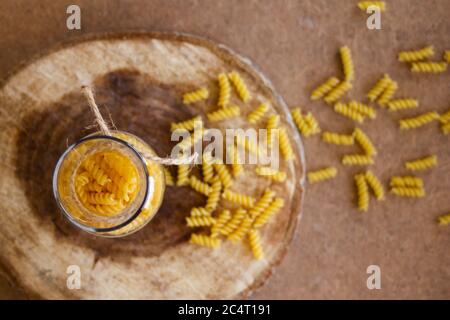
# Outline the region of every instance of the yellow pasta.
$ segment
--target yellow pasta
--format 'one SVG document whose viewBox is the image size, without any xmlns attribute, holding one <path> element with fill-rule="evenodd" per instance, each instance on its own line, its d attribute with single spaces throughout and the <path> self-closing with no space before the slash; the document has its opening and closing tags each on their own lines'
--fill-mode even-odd
<svg viewBox="0 0 450 320">
<path fill-rule="evenodd" d="M 251 95 L 245 83 L 241 77 L 238 72 L 234 71 L 230 73 L 227 75 L 234 86 L 238 94 L 243 102 L 247 102 L 251 97 Z"/>
<path fill-rule="evenodd" d="M 346 46 L 344 46 L 340 48 L 340 54 L 345 78 L 345 82 L 346 81 L 350 82 L 354 80 L 354 66 L 352 58 L 350 49 Z"/>
<path fill-rule="evenodd" d="M 344 94 L 352 88 L 352 84 L 351 83 L 347 81 L 343 81 L 334 88 L 326 95 L 324 99 L 326 103 L 333 103 L 340 99 Z"/>
<path fill-rule="evenodd" d="M 249 217 L 245 217 L 240 224 L 232 233 L 228 235 L 228 240 L 235 242 L 240 241 L 249 231 L 251 227 L 253 220 L 253 219 Z"/>
<path fill-rule="evenodd" d="M 413 176 L 394 176 L 391 178 L 390 185 L 392 187 L 412 187 L 423 188 L 423 181 L 421 178 Z"/>
<path fill-rule="evenodd" d="M 357 189 L 358 201 L 358 209 L 361 211 L 367 211 L 369 206 L 369 196 L 368 185 L 364 174 L 358 174 L 356 175 L 355 176 L 355 181 Z"/>
<path fill-rule="evenodd" d="M 450 224 L 450 214 L 445 214 L 447 215 L 443 215 L 439 217 L 438 216 L 438 220 L 439 224 L 443 226 L 448 225 Z"/>
<path fill-rule="evenodd" d="M 375 119 L 376 117 L 376 111 L 371 107 L 356 101 L 352 101 L 348 103 L 348 107 L 353 110 L 358 112 L 359 113 L 364 116 L 366 116 L 371 119 Z"/>
<path fill-rule="evenodd" d="M 328 167 L 315 171 L 309 172 L 307 175 L 309 183 L 315 183 L 334 178 L 337 174 L 338 170 L 334 167 Z"/>
<path fill-rule="evenodd" d="M 210 212 L 214 211 L 217 207 L 218 203 L 219 203 L 222 189 L 222 184 L 219 178 L 214 178 L 212 182 L 211 189 L 210 193 L 209 194 L 205 208 L 208 212 Z"/>
<path fill-rule="evenodd" d="M 196 130 L 194 130 L 194 132 L 177 144 L 177 147 L 181 150 L 188 150 L 198 143 L 198 142 L 202 140 L 204 135 L 207 131 L 205 129 L 201 128 L 196 128 Z"/>
<path fill-rule="evenodd" d="M 209 121 L 214 122 L 230 119 L 236 117 L 240 116 L 240 108 L 237 106 L 226 106 L 228 107 L 223 107 L 217 110 L 207 113 L 206 115 Z"/>
<path fill-rule="evenodd" d="M 254 198 L 248 195 L 246 195 L 242 193 L 235 192 L 228 189 L 227 189 L 223 192 L 222 197 L 225 199 L 229 201 L 240 205 L 244 207 L 249 208 L 253 207 L 255 200 Z"/>
<path fill-rule="evenodd" d="M 192 234 L 190 239 L 190 243 L 194 244 L 211 248 L 217 248 L 221 245 L 221 240 L 218 238 L 200 234 Z"/>
<path fill-rule="evenodd" d="M 364 154 L 365 155 L 356 154 L 353 154 L 349 155 L 344 155 L 342 159 L 342 163 L 345 165 L 370 165 L 374 163 L 373 159 L 369 156 Z"/>
<path fill-rule="evenodd" d="M 258 175 L 263 176 L 267 178 L 276 182 L 284 182 L 286 178 L 286 173 L 281 171 L 276 170 L 269 167 L 262 167 L 258 166 L 255 170 L 255 171 Z"/>
<path fill-rule="evenodd" d="M 203 178 L 205 182 L 210 182 L 212 179 L 214 175 L 212 161 L 212 157 L 210 153 L 204 153 L 202 157 L 202 168 Z"/>
<path fill-rule="evenodd" d="M 403 187 L 393 187 L 391 190 L 392 193 L 399 196 L 405 197 L 409 197 L 420 198 L 425 196 L 425 191 L 423 188 Z"/>
<path fill-rule="evenodd" d="M 366 11 L 370 7 L 375 7 L 379 8 L 380 11 L 383 12 L 386 10 L 386 5 L 384 1 L 360 1 L 359 3 L 358 1 L 358 6 L 361 10 Z"/>
<path fill-rule="evenodd" d="M 236 146 L 234 145 L 229 148 L 230 156 L 232 161 L 231 166 L 231 171 L 233 176 L 236 177 L 240 175 L 243 171 L 244 169 L 239 156 L 239 152 Z"/>
<path fill-rule="evenodd" d="M 431 155 L 433 156 L 430 156 L 415 160 L 406 162 L 405 165 L 406 169 L 414 171 L 424 170 L 437 166 L 438 162 L 438 159 L 436 155 Z"/>
<path fill-rule="evenodd" d="M 380 96 L 377 101 L 380 106 L 384 107 L 392 98 L 398 89 L 398 83 L 395 81 L 391 80 L 388 85 Z"/>
<path fill-rule="evenodd" d="M 308 112 L 304 117 L 305 120 L 310 129 L 309 131 L 309 135 L 320 133 L 321 130 L 318 122 L 312 114 L 311 112 Z"/>
<path fill-rule="evenodd" d="M 334 77 L 332 77 L 327 79 L 324 83 L 320 85 L 314 90 L 313 91 L 311 95 L 311 100 L 317 100 L 321 98 L 329 92 L 340 82 L 338 78 Z"/>
<path fill-rule="evenodd" d="M 227 106 L 229 103 L 231 92 L 231 88 L 227 75 L 224 73 L 220 73 L 218 77 L 219 89 L 219 91 L 218 106 L 223 107 Z"/>
<path fill-rule="evenodd" d="M 209 95 L 209 93 L 208 89 L 204 88 L 202 88 L 191 92 L 185 93 L 183 96 L 183 103 L 185 104 L 189 104 L 207 99 Z"/>
<path fill-rule="evenodd" d="M 273 131 L 274 129 L 278 129 L 280 122 L 280 116 L 278 115 L 270 115 L 267 121 L 266 127 L 267 131 L 267 140 L 270 147 L 271 145 L 271 144 L 273 137 Z"/>
<path fill-rule="evenodd" d="M 170 171 L 168 168 L 164 167 L 165 182 L 167 186 L 173 186 L 175 184 L 174 181 L 174 180 Z"/>
<path fill-rule="evenodd" d="M 310 135 L 311 131 L 310 127 L 301 113 L 301 112 L 300 108 L 296 108 L 291 111 L 291 112 L 294 122 L 296 125 L 301 134 L 306 137 Z"/>
<path fill-rule="evenodd" d="M 377 151 L 375 147 L 368 136 L 361 130 L 361 129 L 357 128 L 354 131 L 354 137 L 355 141 L 359 144 L 364 151 L 366 155 L 371 156 L 376 155 Z"/>
<path fill-rule="evenodd" d="M 364 117 L 362 114 L 355 110 L 350 108 L 345 104 L 339 102 L 334 105 L 334 111 L 344 116 L 360 123 L 364 122 Z"/>
<path fill-rule="evenodd" d="M 251 229 L 248 234 L 249 242 L 251 249 L 253 254 L 256 259 L 261 259 L 265 256 L 263 250 L 259 233 L 256 229 Z"/>
<path fill-rule="evenodd" d="M 179 186 L 184 186 L 188 184 L 189 182 L 189 166 L 187 165 L 181 164 L 183 165 L 178 165 L 177 180 L 176 185 Z"/>
<path fill-rule="evenodd" d="M 275 192 L 269 189 L 267 189 L 256 203 L 249 211 L 249 213 L 250 217 L 255 218 L 261 214 L 264 210 L 268 208 L 272 201 L 275 196 Z"/>
<path fill-rule="evenodd" d="M 237 140 L 236 142 L 238 146 L 243 148 L 253 155 L 258 156 L 260 152 L 260 150 L 259 146 L 257 142 L 254 138 L 247 136 L 237 136 Z"/>
<path fill-rule="evenodd" d="M 103 187 L 97 183 L 95 182 L 91 182 L 93 183 L 87 183 L 85 187 L 86 191 L 91 192 L 95 192 L 99 193 L 103 191 Z"/>
<path fill-rule="evenodd" d="M 439 120 L 441 123 L 445 124 L 450 122 L 450 110 L 448 110 L 448 111 L 440 115 Z"/>
<path fill-rule="evenodd" d="M 380 181 L 371 170 L 370 172 L 370 170 L 366 172 L 365 177 L 369 187 L 372 189 L 377 200 L 383 200 L 384 198 L 384 189 Z"/>
<path fill-rule="evenodd" d="M 258 228 L 262 226 L 267 223 L 267 221 L 281 209 L 284 205 L 284 200 L 281 198 L 276 197 L 271 203 L 264 211 L 255 218 L 253 225 L 254 228 Z"/>
<path fill-rule="evenodd" d="M 211 231 L 211 236 L 214 237 L 218 236 L 220 231 L 231 219 L 231 212 L 228 210 L 223 210 L 220 214 L 216 220 L 215 224 L 212 226 Z"/>
<path fill-rule="evenodd" d="M 113 194 L 109 193 L 88 193 L 87 199 L 88 203 L 92 204 L 93 205 L 115 205 L 118 203 Z"/>
<path fill-rule="evenodd" d="M 420 61 L 433 56 L 434 54 L 434 47 L 430 45 L 418 50 L 410 51 L 404 51 L 400 52 L 398 56 L 398 60 L 401 62 L 415 62 Z"/>
<path fill-rule="evenodd" d="M 450 132 L 450 121 L 449 123 L 443 124 L 441 128 L 443 133 L 445 134 L 449 134 Z"/>
<path fill-rule="evenodd" d="M 388 109 L 391 111 L 395 111 L 407 109 L 416 108 L 420 105 L 417 99 L 406 98 L 404 99 L 398 99 L 392 100 L 388 102 Z"/>
<path fill-rule="evenodd" d="M 229 172 L 225 164 L 221 163 L 214 163 L 213 166 L 221 182 L 225 189 L 231 187 L 232 183 L 232 177 Z"/>
<path fill-rule="evenodd" d="M 236 230 L 243 220 L 243 219 L 247 217 L 247 211 L 244 209 L 240 208 L 235 211 L 232 217 L 223 227 L 219 229 L 219 233 L 226 236 L 230 235 L 230 234 Z"/>
<path fill-rule="evenodd" d="M 216 220 L 216 219 L 210 216 L 194 216 L 192 217 L 188 217 L 186 218 L 187 226 L 190 227 L 203 227 L 212 226 L 215 224 Z"/>
<path fill-rule="evenodd" d="M 427 112 L 415 117 L 402 119 L 399 122 L 400 129 L 405 130 L 407 130 L 417 128 L 425 125 L 435 120 L 439 120 L 439 115 L 438 113 L 433 111 L 434 112 Z"/>
<path fill-rule="evenodd" d="M 196 217 L 209 216 L 212 214 L 206 208 L 202 207 L 195 207 L 191 209 L 190 214 L 191 217 Z"/>
<path fill-rule="evenodd" d="M 444 60 L 449 63 L 450 63 L 450 50 L 448 50 L 444 52 Z"/>
<path fill-rule="evenodd" d="M 353 145 L 354 143 L 354 136 L 352 133 L 351 135 L 341 134 L 330 132 L 323 132 L 322 135 L 322 139 L 323 141 L 331 144 L 342 145 Z"/>
<path fill-rule="evenodd" d="M 180 122 L 176 123 L 171 123 L 171 131 L 174 131 L 178 129 L 182 129 L 190 131 L 194 130 L 194 128 L 198 127 L 202 127 L 203 125 L 201 116 L 197 116 L 195 117 L 194 117 L 185 121 Z"/>
<path fill-rule="evenodd" d="M 283 128 L 279 128 L 279 146 L 281 153 L 283 156 L 285 160 L 290 160 L 294 158 L 294 154 L 290 141 L 289 137 L 287 133 L 286 128 L 282 127 Z"/>
<path fill-rule="evenodd" d="M 411 67 L 411 71 L 414 73 L 441 73 L 446 71 L 447 67 L 447 62 L 413 62 Z"/>
<path fill-rule="evenodd" d="M 100 168 L 99 164 L 92 157 L 88 157 L 83 161 L 81 165 L 98 184 L 102 186 L 111 181 L 104 171 Z"/>
<path fill-rule="evenodd" d="M 254 110 L 249 114 L 247 118 L 249 122 L 250 123 L 254 124 L 260 121 L 268 110 L 269 110 L 269 103 L 265 102 L 263 102 Z"/>
<path fill-rule="evenodd" d="M 189 179 L 189 184 L 191 188 L 200 193 L 204 195 L 208 196 L 211 191 L 211 187 L 206 183 L 202 182 L 201 180 L 196 177 L 192 175 Z"/>
<path fill-rule="evenodd" d="M 382 94 L 392 81 L 392 80 L 388 74 L 384 74 L 384 76 L 380 79 L 377 82 L 369 91 L 367 95 L 370 101 L 374 101 Z"/>
</svg>

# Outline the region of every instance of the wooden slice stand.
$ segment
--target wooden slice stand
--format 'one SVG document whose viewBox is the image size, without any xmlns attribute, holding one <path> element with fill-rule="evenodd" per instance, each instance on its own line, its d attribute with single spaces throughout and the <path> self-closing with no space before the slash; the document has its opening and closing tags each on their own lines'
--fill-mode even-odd
<svg viewBox="0 0 450 320">
<path fill-rule="evenodd" d="M 87 299 L 196 299 L 245 297 L 264 282 L 282 258 L 295 231 L 300 213 L 303 192 L 304 164 L 301 143 L 284 103 L 267 80 L 248 62 L 222 46 L 218 46 L 206 40 L 184 35 L 159 33 L 140 33 L 117 36 L 111 35 L 86 39 L 62 46 L 35 60 L 11 76 L 0 90 L 0 263 L 2 272 L 26 297 L 50 299 L 82 298 Z M 281 165 L 288 175 L 286 183 L 273 184 L 255 175 L 251 166 L 246 169 L 245 174 L 234 182 L 233 189 L 259 196 L 268 186 L 285 198 L 286 206 L 272 221 L 261 229 L 266 258 L 262 260 L 254 260 L 246 243 L 236 244 L 225 242 L 220 249 L 212 250 L 191 245 L 187 241 L 192 230 L 184 225 L 190 207 L 203 205 L 206 198 L 187 188 L 168 187 L 162 208 L 152 222 L 137 234 L 121 239 L 105 239 L 92 236 L 73 227 L 59 214 L 52 192 L 51 179 L 56 160 L 70 143 L 94 131 L 93 118 L 80 91 L 81 85 L 90 85 L 96 89 L 96 100 L 106 118 L 109 113 L 116 128 L 133 133 L 146 141 L 162 156 L 168 155 L 173 145 L 170 141 L 170 122 L 184 120 L 212 108 L 217 94 L 216 76 L 221 71 L 239 70 L 255 98 L 245 105 L 237 100 L 244 116 L 261 101 L 268 100 L 288 128 L 297 155 L 292 163 Z M 188 107 L 181 103 L 182 92 L 206 85 L 211 90 L 211 100 Z M 81 290 L 69 290 L 66 285 L 67 269 L 72 264 L 81 268 Z M 219 128 L 248 126 L 244 118 L 221 122 Z"/>
</svg>

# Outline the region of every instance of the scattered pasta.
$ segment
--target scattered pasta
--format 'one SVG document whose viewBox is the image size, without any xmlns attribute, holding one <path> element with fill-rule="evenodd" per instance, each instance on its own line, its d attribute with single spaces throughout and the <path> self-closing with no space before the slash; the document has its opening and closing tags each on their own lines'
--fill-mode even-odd
<svg viewBox="0 0 450 320">
<path fill-rule="evenodd" d="M 450 63 L 450 50 L 448 50 L 444 52 L 444 60 L 449 63 Z"/>
<path fill-rule="evenodd" d="M 388 102 L 388 109 L 391 111 L 395 111 L 407 109 L 416 108 L 420 105 L 417 99 L 407 98 L 405 99 L 398 99 L 392 100 Z"/>
<path fill-rule="evenodd" d="M 443 133 L 445 134 L 449 134 L 450 132 L 450 121 L 449 123 L 443 124 L 441 127 Z"/>
<path fill-rule="evenodd" d="M 380 96 L 377 101 L 380 106 L 383 107 L 390 101 L 398 89 L 398 83 L 395 81 L 391 80 L 386 88 Z"/>
<path fill-rule="evenodd" d="M 275 192 L 269 189 L 267 189 L 256 203 L 250 210 L 249 213 L 250 217 L 255 218 L 261 214 L 262 212 L 268 208 L 275 196 Z"/>
<path fill-rule="evenodd" d="M 176 123 L 171 123 L 171 131 L 174 131 L 178 129 L 182 129 L 190 131 L 194 130 L 194 128 L 198 128 L 203 126 L 202 120 L 201 116 L 197 116 L 195 117 L 194 117 L 185 121 L 180 122 Z"/>
<path fill-rule="evenodd" d="M 189 182 L 189 166 L 187 165 L 183 165 L 183 164 L 178 166 L 177 180 L 176 185 L 179 186 L 184 186 L 188 184 Z"/>
<path fill-rule="evenodd" d="M 252 208 L 256 200 L 251 196 L 236 192 L 227 189 L 223 192 L 222 197 L 225 199 L 229 201 L 240 205 L 246 208 Z"/>
<path fill-rule="evenodd" d="M 264 253 L 262 247 L 261 241 L 259 233 L 256 229 L 251 229 L 248 234 L 250 246 L 254 256 L 257 259 L 261 259 L 264 257 Z"/>
<path fill-rule="evenodd" d="M 218 106 L 223 107 L 227 106 L 229 103 L 231 92 L 231 88 L 227 75 L 224 73 L 220 73 L 218 77 L 219 91 Z"/>
<path fill-rule="evenodd" d="M 359 144 L 364 151 L 366 155 L 371 156 L 376 155 L 377 151 L 375 147 L 368 136 L 361 130 L 361 129 L 357 128 L 354 131 L 354 137 L 355 141 Z"/>
<path fill-rule="evenodd" d="M 340 82 L 338 78 L 334 77 L 330 77 L 332 78 L 327 79 L 324 83 L 320 85 L 314 90 L 313 91 L 311 95 L 311 100 L 317 100 L 321 98 L 331 91 L 336 85 Z"/>
<path fill-rule="evenodd" d="M 447 215 L 443 215 L 439 217 L 438 216 L 438 221 L 440 225 L 445 226 L 450 224 L 450 214 L 445 214 Z"/>
<path fill-rule="evenodd" d="M 223 210 L 218 217 L 215 222 L 211 229 L 211 236 L 213 237 L 217 237 L 219 234 L 221 229 L 230 221 L 232 216 L 230 211 L 228 210 Z"/>
<path fill-rule="evenodd" d="M 433 111 L 431 112 L 427 112 L 415 117 L 402 119 L 399 122 L 400 129 L 405 130 L 407 130 L 417 128 L 425 125 L 435 120 L 439 120 L 439 114 Z"/>
<path fill-rule="evenodd" d="M 367 211 L 369 206 L 369 195 L 368 184 L 366 180 L 365 175 L 361 174 L 357 174 L 356 176 L 355 174 L 355 183 L 357 188 L 358 202 L 358 209 L 361 211 Z"/>
<path fill-rule="evenodd" d="M 232 177 L 227 168 L 225 164 L 221 163 L 214 163 L 213 166 L 221 182 L 225 189 L 231 187 L 232 183 Z"/>
<path fill-rule="evenodd" d="M 310 172 L 307 175 L 309 183 L 315 183 L 319 182 L 333 178 L 337 175 L 337 169 L 334 167 L 327 167 L 316 171 Z"/>
<path fill-rule="evenodd" d="M 384 12 L 386 9 L 386 5 L 384 1 L 360 1 L 359 3 L 358 1 L 358 6 L 361 10 L 366 11 L 371 7 L 376 7 L 382 12 Z"/>
<path fill-rule="evenodd" d="M 418 50 L 410 51 L 404 51 L 400 52 L 398 56 L 398 60 L 401 62 L 415 62 L 420 61 L 433 56 L 434 54 L 434 47 L 432 46 L 427 46 L 423 48 Z"/>
<path fill-rule="evenodd" d="M 253 225 L 254 228 L 258 228 L 262 226 L 267 223 L 270 218 L 271 217 L 277 213 L 278 213 L 280 209 L 284 206 L 284 200 L 281 198 L 276 197 L 271 203 L 261 214 L 256 217 L 254 222 Z"/>
<path fill-rule="evenodd" d="M 364 154 L 365 155 L 356 154 L 353 154 L 349 155 L 344 155 L 342 159 L 342 163 L 345 165 L 370 165 L 374 163 L 373 159 L 369 156 Z"/>
<path fill-rule="evenodd" d="M 386 89 L 390 84 L 392 80 L 388 74 L 384 74 L 384 76 L 380 79 L 377 82 L 369 91 L 367 95 L 367 96 L 371 102 L 375 101 Z"/>
<path fill-rule="evenodd" d="M 254 124 L 260 121 L 268 110 L 269 110 L 269 105 L 267 102 L 263 102 L 253 111 L 249 114 L 247 118 L 250 123 Z"/>
<path fill-rule="evenodd" d="M 303 136 L 307 137 L 311 135 L 316 134 L 320 132 L 320 127 L 317 121 L 311 113 L 309 113 L 305 116 L 301 114 L 301 110 L 300 108 L 296 108 L 291 111 L 291 112 L 294 122 L 296 125 L 298 129 Z"/>
<path fill-rule="evenodd" d="M 423 186 L 423 181 L 421 178 L 413 176 L 394 176 L 391 178 L 390 185 L 392 187 L 413 187 L 422 188 Z"/>
<path fill-rule="evenodd" d="M 263 176 L 267 178 L 276 182 L 284 182 L 286 178 L 286 173 L 281 171 L 276 170 L 269 167 L 262 167 L 258 166 L 255 170 L 255 171 L 259 176 Z"/>
<path fill-rule="evenodd" d="M 354 110 L 361 114 L 361 115 L 366 116 L 371 119 L 375 119 L 376 117 L 376 111 L 371 107 L 356 101 L 352 101 L 348 103 L 348 106 L 349 108 Z"/>
<path fill-rule="evenodd" d="M 326 103 L 333 103 L 340 99 L 344 94 L 352 88 L 352 84 L 351 83 L 347 81 L 343 81 L 332 89 L 325 97 L 324 99 Z"/>
<path fill-rule="evenodd" d="M 221 192 L 222 188 L 222 184 L 220 180 L 220 179 L 217 178 L 212 181 L 211 190 L 209 194 L 205 208 L 208 212 L 211 212 L 215 210 L 220 200 Z"/>
<path fill-rule="evenodd" d="M 186 219 L 187 225 L 189 227 L 205 227 L 214 225 L 216 221 L 216 219 L 210 216 L 195 216 L 191 217 L 187 217 Z"/>
<path fill-rule="evenodd" d="M 294 158 L 294 154 L 290 141 L 289 137 L 287 133 L 286 128 L 282 127 L 283 128 L 279 128 L 279 146 L 281 153 L 283 156 L 285 160 L 291 160 Z"/>
<path fill-rule="evenodd" d="M 247 211 L 244 209 L 240 208 L 236 210 L 231 219 L 220 229 L 219 228 L 219 233 L 225 236 L 227 236 L 234 232 L 240 225 L 243 220 L 247 217 Z"/>
<path fill-rule="evenodd" d="M 214 122 L 225 120 L 237 117 L 240 115 L 240 108 L 237 106 L 227 106 L 208 113 L 206 115 L 209 121 Z"/>
<path fill-rule="evenodd" d="M 253 220 L 253 219 L 249 217 L 245 217 L 240 224 L 232 233 L 228 235 L 228 240 L 235 242 L 240 241 L 249 231 L 251 227 Z"/>
<path fill-rule="evenodd" d="M 209 97 L 209 93 L 208 89 L 204 88 L 202 88 L 191 92 L 185 93 L 183 96 L 183 103 L 185 104 L 189 104 L 204 100 L 208 98 Z"/>
<path fill-rule="evenodd" d="M 345 46 L 340 48 L 340 54 L 345 78 L 345 82 L 346 81 L 350 82 L 354 80 L 354 66 L 350 50 L 347 46 Z"/>
<path fill-rule="evenodd" d="M 425 196 L 425 192 L 423 188 L 405 187 L 393 187 L 391 190 L 392 193 L 398 196 L 407 197 L 420 198 Z"/>
<path fill-rule="evenodd" d="M 251 97 L 251 95 L 246 85 L 240 75 L 235 71 L 232 72 L 227 75 L 234 86 L 238 94 L 243 102 L 247 102 Z"/>
<path fill-rule="evenodd" d="M 203 182 L 195 176 L 191 175 L 189 179 L 189 184 L 191 188 L 200 193 L 204 195 L 208 196 L 211 191 L 211 187 L 206 183 Z"/>
<path fill-rule="evenodd" d="M 371 170 L 370 172 L 370 170 L 366 172 L 365 177 L 369 187 L 372 189 L 377 200 L 383 200 L 384 198 L 384 189 L 380 181 Z"/>
<path fill-rule="evenodd" d="M 200 234 L 192 234 L 190 239 L 190 243 L 211 248 L 217 248 L 221 245 L 221 240 L 218 238 Z"/>
<path fill-rule="evenodd" d="M 349 108 L 346 104 L 338 102 L 334 106 L 334 111 L 344 116 L 357 122 L 362 123 L 364 120 L 364 116 L 356 110 Z"/>
<path fill-rule="evenodd" d="M 419 159 L 406 162 L 405 165 L 406 169 L 413 171 L 425 170 L 433 167 L 437 166 L 438 162 L 438 160 L 437 156 L 433 155 L 431 156 L 430 156 Z"/>
<path fill-rule="evenodd" d="M 330 132 L 323 132 L 322 135 L 322 139 L 323 141 L 331 144 L 342 145 L 353 145 L 354 143 L 354 136 L 353 134 L 349 135 L 345 134 L 341 134 Z"/>
<path fill-rule="evenodd" d="M 212 179 L 214 175 L 213 167 L 212 162 L 212 157 L 210 153 L 204 153 L 202 157 L 202 168 L 203 178 L 205 182 L 210 182 Z"/>
<path fill-rule="evenodd" d="M 446 71 L 447 67 L 447 62 L 413 62 L 411 67 L 411 71 L 414 73 L 441 73 Z"/>
<path fill-rule="evenodd" d="M 172 175 L 170 171 L 167 167 L 164 167 L 165 181 L 166 185 L 170 186 L 174 186 L 175 183 Z"/>
<path fill-rule="evenodd" d="M 190 215 L 191 217 L 195 217 L 210 216 L 211 214 L 212 213 L 205 208 L 201 207 L 195 207 L 191 209 Z"/>
</svg>

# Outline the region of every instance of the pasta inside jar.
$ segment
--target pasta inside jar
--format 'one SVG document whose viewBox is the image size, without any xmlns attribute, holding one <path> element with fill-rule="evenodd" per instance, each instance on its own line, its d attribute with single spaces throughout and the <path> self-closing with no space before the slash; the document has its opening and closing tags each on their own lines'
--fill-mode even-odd
<svg viewBox="0 0 450 320">
<path fill-rule="evenodd" d="M 95 134 L 85 137 L 67 149 L 58 161 L 53 178 L 53 188 L 55 197 L 62 212 L 73 224 L 86 231 L 100 236 L 111 237 L 119 237 L 131 234 L 142 228 L 151 220 L 158 210 L 162 202 L 165 186 L 165 178 L 163 169 L 160 164 L 147 160 L 143 155 L 156 155 L 154 151 L 142 140 L 131 134 L 114 130 L 111 137 Z"/>
</svg>

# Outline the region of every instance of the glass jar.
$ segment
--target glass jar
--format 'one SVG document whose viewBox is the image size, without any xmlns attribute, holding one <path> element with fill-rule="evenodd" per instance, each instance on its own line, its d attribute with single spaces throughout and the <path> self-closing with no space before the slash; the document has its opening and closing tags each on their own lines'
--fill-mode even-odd
<svg viewBox="0 0 450 320">
<path fill-rule="evenodd" d="M 87 136 L 69 147 L 59 159 L 53 175 L 53 188 L 55 199 L 63 214 L 75 225 L 85 231 L 99 236 L 110 237 L 121 237 L 134 233 L 146 225 L 154 216 L 160 207 L 163 199 L 165 187 L 165 175 L 161 165 L 152 161 L 146 160 L 143 154 L 156 155 L 152 148 L 139 138 L 131 134 L 120 131 L 113 131 L 111 136 L 101 135 L 97 133 Z"/>
</svg>

